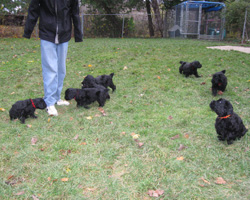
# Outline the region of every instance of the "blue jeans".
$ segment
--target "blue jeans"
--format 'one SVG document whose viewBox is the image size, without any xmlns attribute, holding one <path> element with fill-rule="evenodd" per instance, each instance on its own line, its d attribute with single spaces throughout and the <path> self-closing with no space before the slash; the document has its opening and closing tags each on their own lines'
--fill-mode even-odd
<svg viewBox="0 0 250 200">
<path fill-rule="evenodd" d="M 47 106 L 51 106 L 55 104 L 60 98 L 61 92 L 63 87 L 63 83 L 66 73 L 66 61 L 68 46 L 68 42 L 63 43 L 61 44 L 57 44 L 43 40 L 41 40 L 41 57 L 42 69 L 44 88 L 44 101 L 46 102 Z"/>
</svg>

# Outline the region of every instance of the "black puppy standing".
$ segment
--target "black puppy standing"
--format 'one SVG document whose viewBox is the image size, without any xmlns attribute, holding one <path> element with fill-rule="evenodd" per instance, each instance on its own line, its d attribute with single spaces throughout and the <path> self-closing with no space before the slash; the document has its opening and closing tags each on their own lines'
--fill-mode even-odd
<svg viewBox="0 0 250 200">
<path fill-rule="evenodd" d="M 244 125 L 241 118 L 235 113 L 234 113 L 232 104 L 227 100 L 220 98 L 222 99 L 220 99 L 216 101 L 211 101 L 210 106 L 210 108 L 219 116 L 216 118 L 215 127 L 216 131 L 218 135 L 218 139 L 222 141 L 227 141 L 228 144 L 232 144 L 234 140 L 239 139 L 248 131 Z"/>
<path fill-rule="evenodd" d="M 68 88 L 65 92 L 65 99 L 68 100 L 75 99 L 75 100 L 77 103 L 77 107 L 82 106 L 87 109 L 89 108 L 88 105 L 96 101 L 98 102 L 100 107 L 102 107 L 105 105 L 106 99 L 109 99 L 109 92 L 108 94 L 109 89 L 105 88 L 106 89 L 94 88 L 88 88 L 80 89 L 72 88 Z"/>
<path fill-rule="evenodd" d="M 227 84 L 227 77 L 225 75 L 226 70 L 224 70 L 219 72 L 218 72 L 214 74 L 213 75 L 211 82 L 212 82 L 212 95 L 215 96 L 217 95 L 217 91 L 221 91 L 224 92 L 226 88 Z"/>
<path fill-rule="evenodd" d="M 199 61 L 194 61 L 190 63 L 186 62 L 180 61 L 181 66 L 179 68 L 179 72 L 180 74 L 184 74 L 186 78 L 187 77 L 191 75 L 195 75 L 195 77 L 202 77 L 198 75 L 197 69 L 202 67 L 202 66 Z"/>
<path fill-rule="evenodd" d="M 82 82 L 82 88 L 100 88 L 100 86 L 102 86 L 106 88 L 110 87 L 114 93 L 115 89 L 116 91 L 116 86 L 114 85 L 113 80 L 114 73 L 109 74 L 111 75 L 101 75 L 95 78 L 93 76 L 89 75 L 86 76 Z"/>
<path fill-rule="evenodd" d="M 37 98 L 35 99 L 28 99 L 20 101 L 18 101 L 14 104 L 12 106 L 9 112 L 10 120 L 17 119 L 17 118 L 22 122 L 20 123 L 25 123 L 25 118 L 26 120 L 29 116 L 32 118 L 37 118 L 34 113 L 36 109 L 45 109 L 47 106 L 43 98 Z"/>
</svg>

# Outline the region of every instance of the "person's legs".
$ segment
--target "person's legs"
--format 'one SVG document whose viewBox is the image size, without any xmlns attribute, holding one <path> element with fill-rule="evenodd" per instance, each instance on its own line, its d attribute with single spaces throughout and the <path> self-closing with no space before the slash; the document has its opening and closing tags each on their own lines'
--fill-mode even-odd
<svg viewBox="0 0 250 200">
<path fill-rule="evenodd" d="M 57 45 L 53 43 L 43 40 L 41 40 L 41 55 L 42 69 L 44 88 L 44 101 L 46 102 L 47 106 L 47 107 L 52 106 L 55 104 L 58 99 L 55 98 L 57 92 L 58 84 L 58 62 L 57 49 Z"/>
<path fill-rule="evenodd" d="M 57 84 L 57 89 L 56 94 L 55 92 L 53 96 L 56 100 L 56 103 L 57 101 L 59 106 L 61 104 L 58 102 L 60 99 L 61 92 L 63 87 L 63 83 L 66 73 L 66 62 L 68 46 L 68 42 L 64 42 L 66 43 L 58 44 L 57 47 L 57 54 L 58 60 L 57 58 L 58 73 L 57 80 L 58 86 Z M 63 104 L 66 105 L 68 104 Z"/>
</svg>

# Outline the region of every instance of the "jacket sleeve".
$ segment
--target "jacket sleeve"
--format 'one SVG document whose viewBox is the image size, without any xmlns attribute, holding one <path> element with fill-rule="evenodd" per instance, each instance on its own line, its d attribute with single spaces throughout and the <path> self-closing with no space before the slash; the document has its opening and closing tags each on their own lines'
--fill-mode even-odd
<svg viewBox="0 0 250 200">
<path fill-rule="evenodd" d="M 28 38 L 30 38 L 34 28 L 37 22 L 38 18 L 40 15 L 40 5 L 39 1 L 41 0 L 31 0 L 28 11 L 28 14 L 25 25 L 23 37 L 30 39 Z"/>
<path fill-rule="evenodd" d="M 81 22 L 79 14 L 79 1 L 77 0 L 71 0 L 73 1 L 72 4 L 72 13 L 71 11 L 72 17 L 74 28 L 74 32 L 75 42 L 82 42 L 83 38 L 83 35 L 81 29 Z"/>
</svg>

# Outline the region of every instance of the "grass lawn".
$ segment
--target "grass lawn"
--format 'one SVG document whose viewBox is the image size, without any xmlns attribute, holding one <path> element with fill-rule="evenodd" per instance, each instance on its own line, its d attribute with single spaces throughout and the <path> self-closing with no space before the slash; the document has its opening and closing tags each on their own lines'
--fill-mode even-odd
<svg viewBox="0 0 250 200">
<path fill-rule="evenodd" d="M 0 38 L 0 79 L 1 89 L 0 108 L 5 108 L 0 113 L 0 149 L 0 199 L 142 199 L 250 199 L 250 139 L 249 132 L 240 140 L 236 141 L 231 145 L 218 141 L 214 126 L 216 115 L 209 107 L 209 103 L 220 98 L 228 99 L 232 103 L 234 110 L 242 119 L 246 127 L 250 128 L 250 62 L 249 55 L 241 52 L 206 49 L 207 46 L 226 45 L 221 42 L 213 42 L 193 40 L 155 39 L 85 39 L 83 43 L 75 43 L 73 39 L 70 41 L 67 62 L 67 73 L 64 84 L 62 99 L 65 91 L 68 87 L 79 88 L 84 77 L 89 74 L 95 76 L 115 72 L 114 80 L 117 90 L 110 94 L 111 98 L 104 107 L 106 117 L 99 111 L 97 103 L 90 105 L 91 109 L 77 108 L 74 99 L 68 107 L 58 107 L 59 117 L 49 117 L 44 110 L 37 110 L 38 119 L 27 119 L 25 125 L 17 121 L 10 121 L 8 111 L 16 101 L 31 98 L 43 97 L 43 88 L 39 40 L 15 39 L 6 39 Z M 224 94 L 213 97 L 211 93 L 211 74 L 225 69 L 229 84 Z M 186 78 L 179 73 L 180 60 L 187 61 L 199 60 L 203 66 L 198 72 L 201 78 L 190 77 Z M 164 194 L 157 198 L 149 196 L 148 190 L 163 190 Z M 31 144 L 32 137 L 37 139 L 36 145 Z"/>
</svg>

